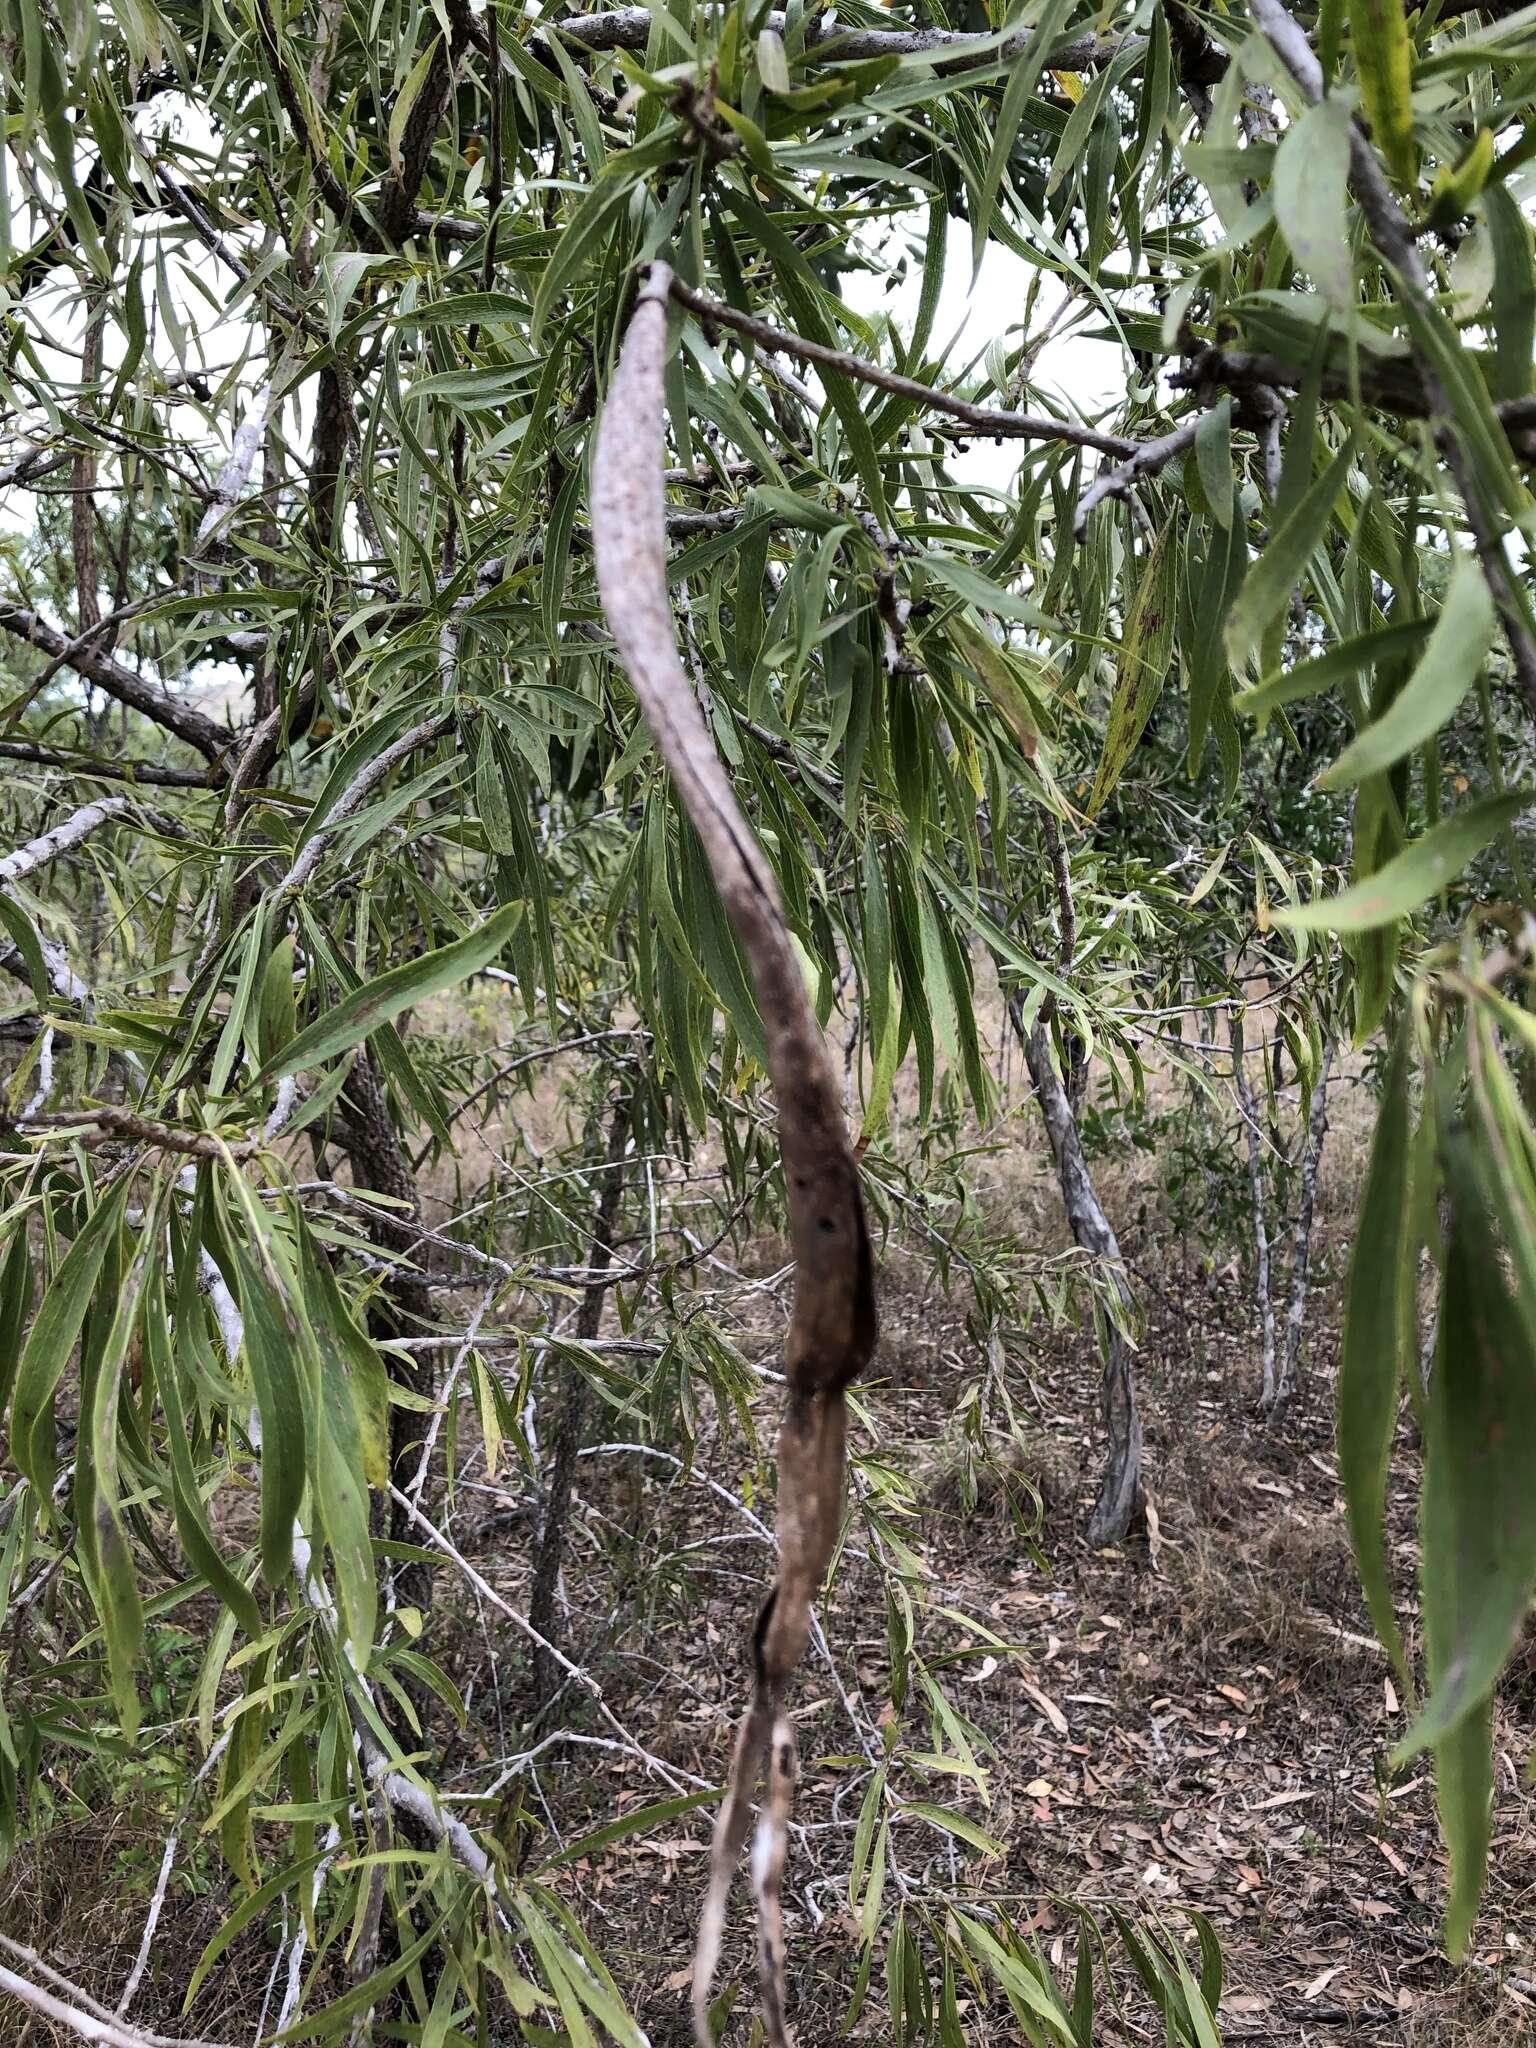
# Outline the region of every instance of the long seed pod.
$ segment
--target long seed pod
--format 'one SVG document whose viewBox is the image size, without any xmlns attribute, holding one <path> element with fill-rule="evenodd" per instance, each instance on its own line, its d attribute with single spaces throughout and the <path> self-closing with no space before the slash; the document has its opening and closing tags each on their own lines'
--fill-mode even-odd
<svg viewBox="0 0 1536 2048">
<path fill-rule="evenodd" d="M 711 2044 L 709 2006 L 731 1880 L 747 1835 L 756 1782 L 766 1774 L 769 1786 L 751 1862 L 760 1925 L 759 1966 L 766 2037 L 772 2048 L 789 2048 L 779 1890 L 795 1776 L 794 1736 L 783 1698 L 809 1638 L 811 1613 L 840 1525 L 844 1482 L 845 1387 L 866 1368 L 877 1338 L 872 1267 L 858 1175 L 824 1038 L 809 999 L 776 879 L 740 808 L 679 658 L 667 589 L 664 402 L 670 270 L 657 263 L 641 285 L 597 434 L 591 466 L 592 533 L 602 607 L 639 702 L 700 839 L 721 901 L 749 965 L 765 1031 L 797 1271 L 786 1353 L 788 1398 L 779 1438 L 779 1565 L 754 1633 L 754 1690 L 738 1731 L 728 1790 L 716 1825 L 693 1974 L 694 2027 L 701 2048 Z"/>
</svg>

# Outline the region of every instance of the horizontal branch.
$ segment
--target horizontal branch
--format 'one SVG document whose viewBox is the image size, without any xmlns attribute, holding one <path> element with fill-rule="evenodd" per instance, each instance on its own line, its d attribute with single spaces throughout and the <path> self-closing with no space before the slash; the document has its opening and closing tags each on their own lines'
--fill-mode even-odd
<svg viewBox="0 0 1536 2048">
<path fill-rule="evenodd" d="M 1193 389 L 1218 385 L 1243 397 L 1266 390 L 1300 389 L 1307 369 L 1269 354 L 1213 346 L 1201 350 L 1184 369 L 1174 373 L 1169 381 L 1174 388 Z M 1368 405 L 1404 418 L 1423 419 L 1433 417 L 1430 399 L 1413 364 L 1406 361 L 1360 364 L 1359 396 Z M 1536 399 L 1526 397 L 1497 401 L 1494 407 L 1516 457 L 1523 463 L 1536 463 Z M 1320 389 L 1324 397 L 1346 401 L 1356 396 L 1349 371 L 1343 364 L 1323 367 Z"/>
<path fill-rule="evenodd" d="M 103 1133 L 133 1139 L 160 1150 L 217 1163 L 249 1156 L 256 1148 L 250 1140 L 228 1145 L 209 1134 L 179 1130 L 115 1106 L 108 1105 L 18 1118 L 20 1127 L 72 1132 L 92 1125 Z"/>
<path fill-rule="evenodd" d="M 1010 64 L 1031 44 L 1034 32 L 1028 29 L 1001 42 L 965 32 L 931 27 L 875 29 L 852 28 L 812 16 L 804 22 L 807 61 L 831 63 L 897 56 L 927 57 L 952 67 L 1002 66 Z M 619 49 L 643 52 L 649 41 L 652 17 L 648 7 L 630 7 L 571 17 L 554 24 L 561 35 L 595 51 Z M 1145 39 L 1092 31 L 1062 40 L 1045 57 L 1044 68 L 1076 71 L 1095 67 L 1119 51 L 1137 49 Z M 787 16 L 776 10 L 766 16 L 763 26 L 783 34 Z M 1224 52 L 1212 57 L 1213 78 L 1225 68 Z"/>
<path fill-rule="evenodd" d="M 106 779 L 155 787 L 196 789 L 208 787 L 208 772 L 134 761 L 108 761 L 21 741 L 0 741 L 0 760 L 10 760 L 57 769 L 89 779 Z"/>
<path fill-rule="evenodd" d="M 977 404 L 883 367 L 848 352 L 811 341 L 700 293 L 673 276 L 670 295 L 702 321 L 733 330 L 763 347 L 774 349 L 937 411 L 994 436 L 1059 442 L 1123 458 L 1135 456 L 1139 445 L 1133 440 L 1070 421 Z"/>
<path fill-rule="evenodd" d="M 231 736 L 203 714 L 129 668 L 103 650 L 74 643 L 39 614 L 19 604 L 0 601 L 0 626 L 51 659 L 61 660 L 76 673 L 178 737 L 219 768 Z"/>
</svg>

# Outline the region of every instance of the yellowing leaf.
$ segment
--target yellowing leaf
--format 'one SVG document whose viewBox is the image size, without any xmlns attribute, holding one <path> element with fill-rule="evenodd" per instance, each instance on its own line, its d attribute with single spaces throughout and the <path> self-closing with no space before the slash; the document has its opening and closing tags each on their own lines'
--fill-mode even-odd
<svg viewBox="0 0 1536 2048">
<path fill-rule="evenodd" d="M 1413 54 L 1402 0 L 1350 0 L 1350 19 L 1353 48 L 1365 109 L 1374 137 L 1395 176 L 1405 185 L 1414 183 L 1417 169 L 1411 100 Z"/>
</svg>

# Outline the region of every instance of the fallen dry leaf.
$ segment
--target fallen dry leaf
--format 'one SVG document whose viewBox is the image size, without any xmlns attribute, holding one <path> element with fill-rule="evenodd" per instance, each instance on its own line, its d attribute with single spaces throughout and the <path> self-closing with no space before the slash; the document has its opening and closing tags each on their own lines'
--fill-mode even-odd
<svg viewBox="0 0 1536 2048">
<path fill-rule="evenodd" d="M 1302 1994 L 1304 1999 L 1308 2001 L 1314 2000 L 1342 1971 L 1348 1967 L 1347 1963 L 1339 1963 L 1330 1966 L 1321 1972 L 1307 1984 Z"/>
</svg>

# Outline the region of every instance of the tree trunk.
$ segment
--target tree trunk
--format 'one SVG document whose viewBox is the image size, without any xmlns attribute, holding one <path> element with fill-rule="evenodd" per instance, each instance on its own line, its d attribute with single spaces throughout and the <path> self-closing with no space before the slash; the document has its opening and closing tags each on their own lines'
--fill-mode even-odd
<svg viewBox="0 0 1536 2048">
<path fill-rule="evenodd" d="M 1109 1267 L 1121 1304 L 1131 1305 L 1116 1237 L 1095 1189 L 1069 1096 L 1052 1058 L 1048 1034 L 1041 1024 L 1026 1033 L 1017 1002 L 1010 1005 L 1010 1015 L 1022 1044 L 1051 1147 L 1068 1222 L 1076 1244 Z M 1142 1437 L 1131 1350 L 1115 1319 L 1110 1317 L 1101 1392 L 1107 1451 L 1099 1491 L 1085 1528 L 1089 1541 L 1097 1547 L 1122 1542 L 1143 1510 Z"/>
<path fill-rule="evenodd" d="M 1275 1313 L 1271 1295 L 1270 1250 L 1267 1219 L 1267 1203 L 1261 1146 L 1261 1135 L 1256 1101 L 1248 1078 L 1243 1016 L 1234 1010 L 1229 1024 L 1235 1086 L 1245 1132 L 1252 1204 L 1255 1253 L 1255 1284 L 1261 1327 L 1261 1404 L 1266 1412 L 1273 1410 L 1278 1395 Z"/>
<path fill-rule="evenodd" d="M 584 1378 L 567 1367 L 562 1374 L 560 1405 L 553 1432 L 553 1450 L 536 1548 L 529 1612 L 530 1623 L 546 1641 L 554 1642 L 558 1631 L 557 1599 L 574 1472 L 586 1424 L 588 1389 Z M 588 1259 L 589 1280 L 576 1314 L 575 1336 L 587 1342 L 599 1334 L 607 1291 L 604 1279 L 611 1260 L 616 1221 L 622 1192 L 630 1118 L 628 1100 L 621 1099 L 614 1107 L 609 1128 L 606 1161 L 591 1229 Z M 536 1645 L 534 1655 L 535 1690 L 540 1713 L 549 1703 L 560 1685 L 561 1670 L 548 1650 Z"/>
<path fill-rule="evenodd" d="M 1270 1413 L 1276 1414 L 1294 1394 L 1298 1380 L 1301 1342 L 1308 1282 L 1308 1275 L 1318 1173 L 1327 1130 L 1327 1097 L 1332 1057 L 1332 1047 L 1325 1050 L 1312 1095 L 1301 1172 L 1300 1189 L 1294 1231 L 1286 1325 L 1278 1380 Z"/>
<path fill-rule="evenodd" d="M 419 1211 L 416 1184 L 391 1117 L 384 1083 L 373 1053 L 365 1045 L 356 1058 L 346 1084 L 347 1144 L 355 1185 L 407 1205 L 403 1210 L 378 1211 L 370 1220 L 370 1234 L 379 1248 L 400 1260 L 374 1298 L 369 1314 L 369 1332 L 380 1341 L 427 1335 L 431 1325 L 430 1291 L 413 1263 L 419 1254 Z M 403 1491 L 410 1488 L 419 1462 L 424 1423 L 422 1414 L 412 1407 L 390 1407 L 390 1466 L 392 1483 Z M 414 1393 L 430 1399 L 436 1382 L 430 1349 L 410 1353 L 384 1352 L 393 1379 Z M 431 1598 L 431 1572 L 425 1561 L 411 1561 L 396 1570 L 395 1587 L 399 1602 L 426 1610 Z M 418 1540 L 409 1516 L 399 1503 L 392 1503 L 389 1520 L 391 1540 L 410 1543 Z"/>
</svg>

